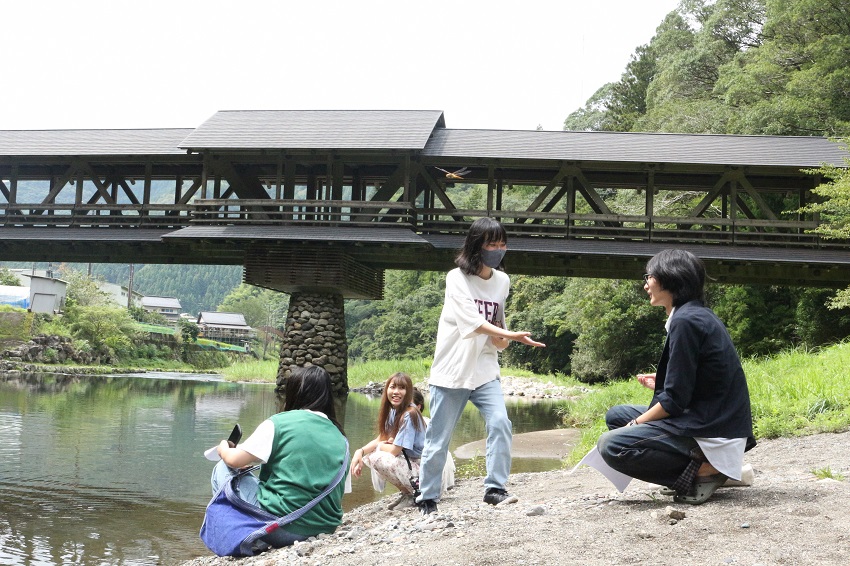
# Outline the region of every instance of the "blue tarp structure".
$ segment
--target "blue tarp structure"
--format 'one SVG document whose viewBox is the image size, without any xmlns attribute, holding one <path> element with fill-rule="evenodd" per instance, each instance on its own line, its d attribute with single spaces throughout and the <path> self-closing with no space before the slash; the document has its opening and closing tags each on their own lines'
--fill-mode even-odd
<svg viewBox="0 0 850 566">
<path fill-rule="evenodd" d="M 26 309 L 30 308 L 30 289 L 27 287 L 0 285 L 0 304 L 5 304 Z"/>
</svg>

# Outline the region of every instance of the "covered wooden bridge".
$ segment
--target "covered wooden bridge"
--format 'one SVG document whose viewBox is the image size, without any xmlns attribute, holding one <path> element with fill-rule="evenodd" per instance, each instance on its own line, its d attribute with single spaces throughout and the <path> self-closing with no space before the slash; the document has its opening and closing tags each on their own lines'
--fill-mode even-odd
<svg viewBox="0 0 850 566">
<path fill-rule="evenodd" d="M 441 111 L 220 111 L 196 129 L 0 131 L 0 261 L 243 264 L 245 282 L 291 293 L 318 293 L 341 297 L 380 298 L 385 269 L 447 270 L 466 230 L 475 217 L 490 216 L 503 221 L 510 235 L 507 265 L 511 273 L 591 277 L 639 278 L 646 260 L 665 247 L 685 247 L 706 260 L 710 274 L 720 282 L 839 286 L 850 283 L 850 243 L 826 240 L 812 233 L 820 219 L 795 212 L 822 180 L 804 171 L 827 163 L 844 166 L 846 149 L 824 138 L 633 133 L 458 130 L 447 128 Z"/>
</svg>

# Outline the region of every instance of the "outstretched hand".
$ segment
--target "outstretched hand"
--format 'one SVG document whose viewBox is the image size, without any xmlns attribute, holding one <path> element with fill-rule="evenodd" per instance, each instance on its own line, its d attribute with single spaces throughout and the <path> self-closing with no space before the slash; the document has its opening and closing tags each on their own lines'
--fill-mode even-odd
<svg viewBox="0 0 850 566">
<path fill-rule="evenodd" d="M 546 347 L 544 343 L 538 342 L 532 339 L 530 332 L 517 332 L 514 334 L 518 335 L 512 340 L 534 347 Z"/>
<path fill-rule="evenodd" d="M 651 389 L 655 390 L 655 373 L 651 374 L 638 374 L 636 377 L 639 383 L 645 387 Z"/>
</svg>

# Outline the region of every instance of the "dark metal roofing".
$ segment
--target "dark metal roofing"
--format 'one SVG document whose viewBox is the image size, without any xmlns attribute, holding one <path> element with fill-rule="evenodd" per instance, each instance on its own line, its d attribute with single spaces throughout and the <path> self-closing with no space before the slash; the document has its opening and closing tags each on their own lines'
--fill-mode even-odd
<svg viewBox="0 0 850 566">
<path fill-rule="evenodd" d="M 609 132 L 466 130 L 437 129 L 423 151 L 423 155 L 432 157 L 529 159 L 583 161 L 742 165 L 758 166 L 817 167 L 826 162 L 841 167 L 847 166 L 843 159 L 850 157 L 846 149 L 836 143 L 822 137 L 774 136 Z"/>
<path fill-rule="evenodd" d="M 350 242 L 362 242 L 396 244 L 412 244 L 429 245 L 423 238 L 408 228 L 376 227 L 331 227 L 305 226 L 242 225 L 238 226 L 191 226 L 163 235 L 163 239 L 182 238 L 200 239 L 265 240 L 343 241 Z"/>
<path fill-rule="evenodd" d="M 377 111 L 369 110 L 347 111 L 340 110 L 288 111 L 273 110 L 269 111 L 219 111 L 190 134 L 179 146 L 188 149 L 405 149 L 415 150 L 422 149 L 435 128 L 445 126 L 442 111 Z"/>
<path fill-rule="evenodd" d="M 524 131 L 510 130 L 446 130 L 442 111 L 431 110 L 317 110 L 273 111 L 220 111 L 196 129 L 84 130 L 0 130 L 0 156 L 62 156 L 181 155 L 186 149 L 257 150 L 266 149 L 421 150 L 423 156 L 452 159 L 460 163 L 465 159 L 499 159 L 769 166 L 801 168 L 818 167 L 824 162 L 844 167 L 850 154 L 843 146 L 820 137 L 652 133 Z"/>
<path fill-rule="evenodd" d="M 132 130 L 98 129 L 81 129 L 79 130 L 0 130 L 0 156 L 50 156 L 73 155 L 139 155 L 186 154 L 185 150 L 180 149 L 179 144 L 193 129 L 136 129 Z"/>
</svg>

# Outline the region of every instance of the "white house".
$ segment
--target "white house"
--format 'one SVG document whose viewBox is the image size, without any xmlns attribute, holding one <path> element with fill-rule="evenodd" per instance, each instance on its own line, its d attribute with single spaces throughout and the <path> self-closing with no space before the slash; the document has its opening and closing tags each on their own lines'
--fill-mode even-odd
<svg viewBox="0 0 850 566">
<path fill-rule="evenodd" d="M 141 299 L 141 304 L 142 308 L 149 312 L 155 312 L 162 315 L 172 324 L 176 325 L 179 319 L 182 309 L 180 302 L 177 298 L 171 297 L 150 297 L 146 296 Z"/>
<path fill-rule="evenodd" d="M 129 290 L 126 286 L 122 286 L 117 284 L 105 282 L 98 282 L 99 288 L 108 295 L 112 301 L 121 306 L 127 308 L 128 306 L 128 298 Z M 133 291 L 132 294 L 132 301 L 131 305 L 136 307 L 140 306 L 144 296 L 140 293 Z"/>
</svg>

